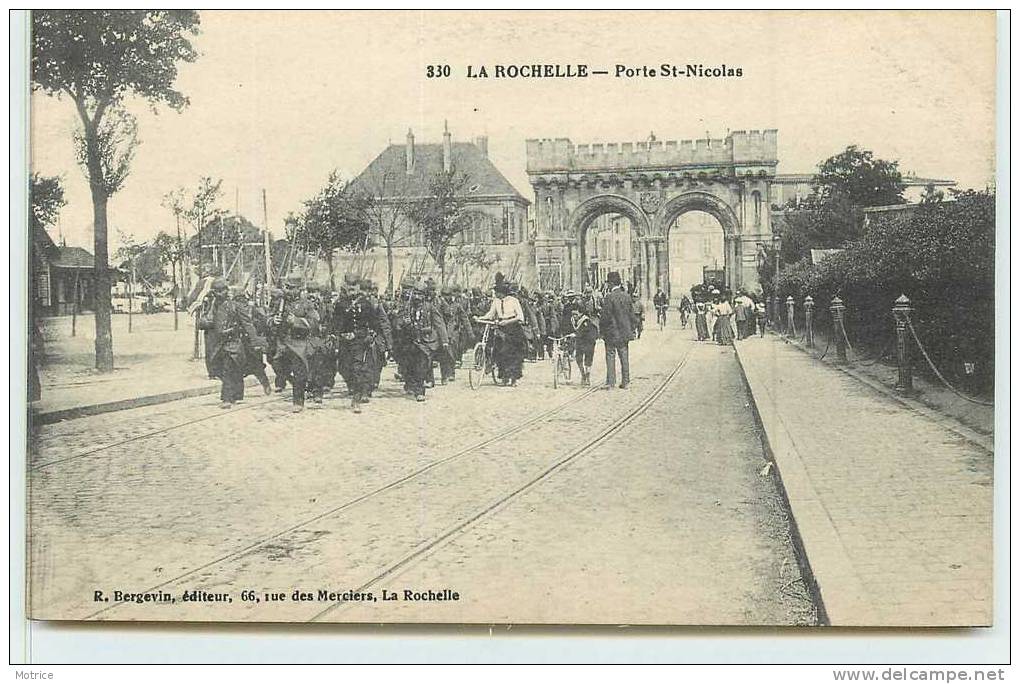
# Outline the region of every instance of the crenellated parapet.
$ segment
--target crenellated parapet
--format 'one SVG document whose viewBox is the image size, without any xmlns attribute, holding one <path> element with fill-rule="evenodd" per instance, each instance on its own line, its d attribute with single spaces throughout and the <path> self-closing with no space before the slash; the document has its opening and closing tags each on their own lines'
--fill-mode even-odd
<svg viewBox="0 0 1020 684">
<path fill-rule="evenodd" d="M 706 171 L 714 175 L 774 175 L 777 162 L 777 129 L 733 131 L 724 138 L 658 141 L 652 136 L 647 140 L 639 142 L 584 144 L 575 145 L 567 138 L 545 139 L 526 140 L 527 172 L 532 175 L 571 173 L 639 172 L 643 171 L 690 172 Z"/>
</svg>

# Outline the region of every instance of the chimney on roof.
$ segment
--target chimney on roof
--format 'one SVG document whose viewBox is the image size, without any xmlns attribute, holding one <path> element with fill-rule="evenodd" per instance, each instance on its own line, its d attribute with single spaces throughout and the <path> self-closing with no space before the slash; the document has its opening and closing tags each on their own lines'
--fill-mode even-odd
<svg viewBox="0 0 1020 684">
<path fill-rule="evenodd" d="M 413 174 L 414 162 L 414 135 L 409 127 L 407 134 L 405 151 L 406 163 L 406 174 Z"/>
<path fill-rule="evenodd" d="M 452 163 L 452 151 L 451 136 L 448 129 L 448 124 L 446 120 L 444 120 L 443 147 L 443 166 L 444 172 L 450 173 Z"/>
<path fill-rule="evenodd" d="M 475 138 L 475 143 L 476 147 L 480 150 L 483 156 L 488 157 L 488 136 L 479 136 Z"/>
</svg>

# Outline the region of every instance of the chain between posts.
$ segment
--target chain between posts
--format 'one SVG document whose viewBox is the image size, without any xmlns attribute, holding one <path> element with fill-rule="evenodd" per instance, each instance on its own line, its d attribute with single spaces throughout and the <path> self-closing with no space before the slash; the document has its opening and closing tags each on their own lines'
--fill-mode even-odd
<svg viewBox="0 0 1020 684">
<path fill-rule="evenodd" d="M 994 406 L 994 402 L 977 399 L 964 394 L 958 390 L 946 379 L 933 362 L 919 338 L 907 311 L 904 316 L 906 326 L 909 330 L 917 347 L 933 372 L 938 378 L 948 389 L 961 398 L 972 403 L 984 406 Z M 901 299 L 906 297 L 901 295 Z"/>
<path fill-rule="evenodd" d="M 895 322 L 898 376 L 895 391 L 904 394 L 914 394 L 907 333 L 909 333 L 921 354 L 932 371 L 945 387 L 964 400 L 981 406 L 994 406 L 994 403 L 968 396 L 954 387 L 937 368 L 917 334 L 910 315 L 914 310 L 909 299 L 902 294 L 893 305 L 892 310 Z M 849 340 L 844 323 L 845 303 L 836 295 L 832 300 L 829 308 L 832 315 L 833 330 L 821 355 L 817 358 L 822 361 L 828 353 L 834 338 L 836 341 L 837 363 L 846 363 L 848 348 L 856 358 L 856 352 Z M 805 316 L 805 329 L 803 337 L 808 347 L 814 347 L 813 311 L 814 299 L 808 295 L 804 300 Z M 796 336 L 796 331 L 793 314 L 794 302 L 792 295 L 786 298 L 787 314 L 787 336 Z M 873 365 L 883 359 L 890 346 L 887 342 L 873 360 L 866 362 L 854 361 L 864 366 Z"/>
</svg>

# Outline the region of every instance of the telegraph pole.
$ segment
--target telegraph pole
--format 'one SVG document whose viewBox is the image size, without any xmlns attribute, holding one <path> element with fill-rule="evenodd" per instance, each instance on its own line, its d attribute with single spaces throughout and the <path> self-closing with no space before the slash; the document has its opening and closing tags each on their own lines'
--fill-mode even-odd
<svg viewBox="0 0 1020 684">
<path fill-rule="evenodd" d="M 268 216 L 267 207 L 266 190 L 263 188 L 262 193 L 264 220 L 264 233 L 263 237 L 264 245 L 265 281 L 267 287 L 271 286 L 272 282 L 272 273 L 271 248 L 268 227 Z"/>
</svg>

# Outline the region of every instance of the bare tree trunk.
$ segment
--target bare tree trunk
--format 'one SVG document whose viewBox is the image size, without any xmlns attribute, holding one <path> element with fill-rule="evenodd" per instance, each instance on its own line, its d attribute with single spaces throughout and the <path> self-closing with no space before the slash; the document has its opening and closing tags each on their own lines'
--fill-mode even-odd
<svg viewBox="0 0 1020 684">
<path fill-rule="evenodd" d="M 94 212 L 94 277 L 93 300 L 95 319 L 95 367 L 100 372 L 112 372 L 114 366 L 111 309 L 110 273 L 108 263 L 108 220 L 107 213 L 108 197 L 101 185 L 102 173 L 99 162 L 98 154 L 91 154 L 89 170 Z M 94 138 L 90 141 L 93 148 L 96 144 Z"/>
<path fill-rule="evenodd" d="M 335 269 L 332 249 L 326 251 L 325 255 L 329 273 L 329 282 L 331 290 L 336 290 L 335 279 Z"/>
<path fill-rule="evenodd" d="M 395 292 L 393 279 L 394 271 L 394 253 L 392 244 L 392 240 L 387 240 L 386 243 L 387 271 L 387 292 L 391 293 Z"/>
<path fill-rule="evenodd" d="M 178 316 L 178 300 L 179 296 L 177 274 L 177 264 L 172 262 L 172 290 L 173 294 L 172 299 L 172 307 L 173 313 L 174 331 L 177 331 L 179 327 Z"/>
<path fill-rule="evenodd" d="M 133 302 L 134 280 L 135 269 L 134 268 L 134 260 L 132 257 L 131 264 L 131 272 L 130 281 L 128 285 L 128 333 L 133 333 Z"/>
</svg>

